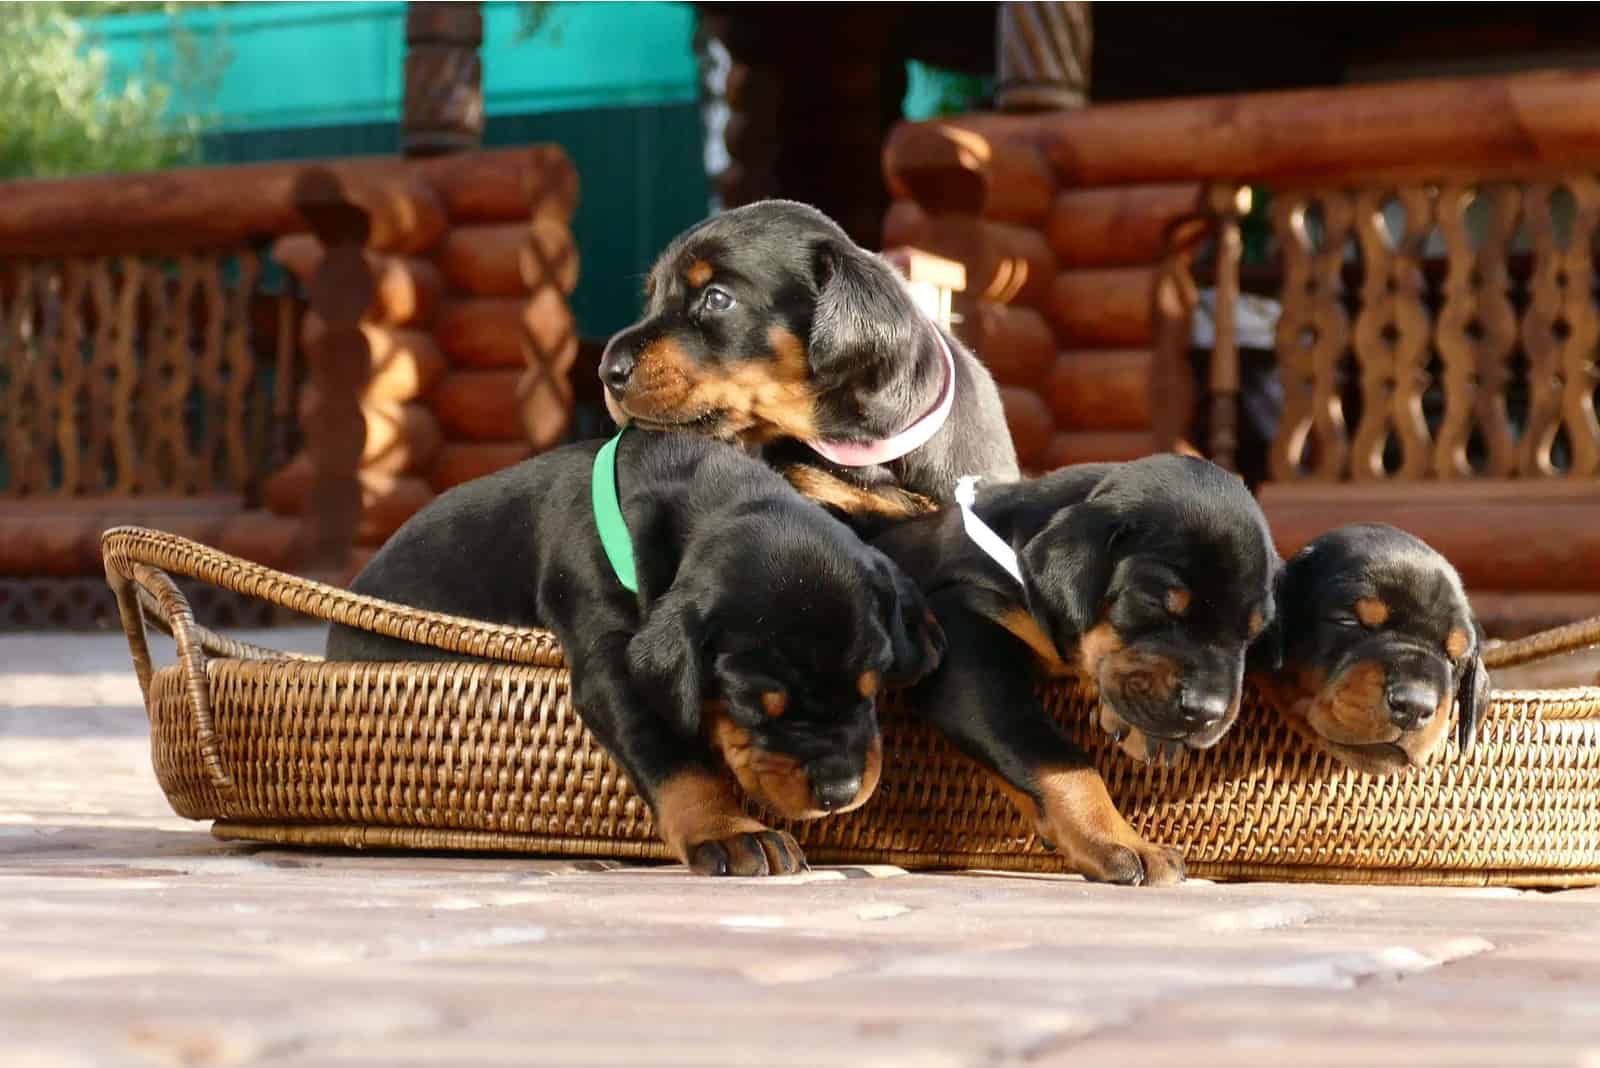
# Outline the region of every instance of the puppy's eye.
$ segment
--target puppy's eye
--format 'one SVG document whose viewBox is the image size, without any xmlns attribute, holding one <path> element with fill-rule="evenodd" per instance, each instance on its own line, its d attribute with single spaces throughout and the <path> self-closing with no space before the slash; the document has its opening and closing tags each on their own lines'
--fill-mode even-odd
<svg viewBox="0 0 1600 1068">
<path fill-rule="evenodd" d="M 1342 614 L 1330 616 L 1328 621 L 1336 626 L 1348 628 L 1358 628 L 1362 626 L 1361 622 L 1353 616 Z"/>
<path fill-rule="evenodd" d="M 704 291 L 703 300 L 703 307 L 710 312 L 723 312 L 734 306 L 735 301 L 732 295 L 725 290 L 716 286 L 711 286 Z"/>
</svg>

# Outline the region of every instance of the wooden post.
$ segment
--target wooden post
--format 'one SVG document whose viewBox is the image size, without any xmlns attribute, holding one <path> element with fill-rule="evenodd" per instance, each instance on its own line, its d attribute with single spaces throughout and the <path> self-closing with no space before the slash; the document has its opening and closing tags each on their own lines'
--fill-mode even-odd
<svg viewBox="0 0 1600 1068">
<path fill-rule="evenodd" d="M 1087 101 L 1091 62 L 1092 25 L 1089 3 L 1084 0 L 1064 2 L 1042 2 L 1009 0 L 998 5 L 997 105 L 1006 112 L 1080 109 Z"/>
<path fill-rule="evenodd" d="M 1214 319 L 1215 336 L 1209 371 L 1210 414 L 1208 452 L 1214 462 L 1231 471 L 1237 471 L 1238 420 L 1241 373 L 1236 326 L 1236 316 L 1240 282 L 1239 270 L 1242 257 L 1241 219 L 1252 208 L 1250 187 L 1221 182 L 1207 190 L 1208 208 L 1216 219 L 1216 273 Z"/>
<path fill-rule="evenodd" d="M 370 373 L 372 356 L 361 323 L 377 292 L 365 251 L 370 225 L 366 212 L 350 201 L 338 177 L 324 169 L 308 169 L 294 186 L 294 204 L 325 251 L 308 291 L 308 301 L 322 328 L 307 331 L 304 338 L 311 382 L 309 411 L 302 411 L 305 451 L 313 470 L 305 517 L 303 569 L 319 573 L 339 570 L 347 559 L 361 521 L 363 504 L 357 475 L 366 443 L 366 425 L 359 402 Z"/>
<path fill-rule="evenodd" d="M 482 15 L 479 2 L 416 2 L 407 4 L 402 131 L 402 152 L 408 156 L 432 156 L 480 147 L 484 124 L 481 70 Z"/>
</svg>

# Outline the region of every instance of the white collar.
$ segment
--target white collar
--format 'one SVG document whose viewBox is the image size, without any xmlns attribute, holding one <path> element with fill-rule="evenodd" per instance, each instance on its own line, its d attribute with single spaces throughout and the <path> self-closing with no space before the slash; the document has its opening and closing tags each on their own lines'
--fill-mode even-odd
<svg viewBox="0 0 1600 1068">
<path fill-rule="evenodd" d="M 979 476 L 966 475 L 959 478 L 956 486 L 955 499 L 961 511 L 964 530 L 969 539 L 982 551 L 1015 579 L 1020 585 L 1023 581 L 1016 553 L 996 531 L 982 520 L 973 509 Z"/>
</svg>

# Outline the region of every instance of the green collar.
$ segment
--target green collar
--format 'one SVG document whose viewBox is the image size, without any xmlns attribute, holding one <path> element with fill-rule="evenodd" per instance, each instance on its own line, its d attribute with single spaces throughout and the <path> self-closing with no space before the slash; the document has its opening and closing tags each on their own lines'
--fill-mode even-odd
<svg viewBox="0 0 1600 1068">
<path fill-rule="evenodd" d="M 616 454 L 618 443 L 628 428 L 624 428 L 602 446 L 595 458 L 592 470 L 592 504 L 596 525 L 602 546 L 620 584 L 630 592 L 638 593 L 634 552 L 630 535 L 621 510 L 616 481 Z"/>
</svg>

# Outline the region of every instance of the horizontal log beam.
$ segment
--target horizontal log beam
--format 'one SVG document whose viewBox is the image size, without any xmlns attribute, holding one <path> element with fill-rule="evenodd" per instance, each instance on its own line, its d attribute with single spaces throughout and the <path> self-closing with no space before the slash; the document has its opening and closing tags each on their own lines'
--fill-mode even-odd
<svg viewBox="0 0 1600 1068">
<path fill-rule="evenodd" d="M 1004 412 L 1020 464 L 1026 468 L 1036 467 L 1042 461 L 1051 443 L 1055 430 L 1055 421 L 1048 406 L 1038 393 L 1031 389 L 1011 386 L 1001 386 L 1000 391 Z"/>
<path fill-rule="evenodd" d="M 302 526 L 299 520 L 241 508 L 237 497 L 210 498 L 210 507 L 184 502 L 166 510 L 159 499 L 107 498 L 56 512 L 41 508 L 23 514 L 9 510 L 0 519 L 0 575 L 31 577 L 93 575 L 103 571 L 99 539 L 102 531 L 118 525 L 135 524 L 174 533 L 272 567 L 294 567 Z"/>
<path fill-rule="evenodd" d="M 368 252 L 364 257 L 374 279 L 377 293 L 367 316 L 391 325 L 407 325 L 427 322 L 440 300 L 443 281 L 437 268 L 427 259 Z M 304 286 L 309 287 L 323 261 L 325 251 L 316 237 L 307 232 L 282 237 L 273 245 L 272 256 Z"/>
<path fill-rule="evenodd" d="M 1225 179 L 1243 182 L 1321 183 L 1353 177 L 1438 179 L 1450 176 L 1593 168 L 1600 158 L 1593 132 L 1600 123 L 1600 71 L 1548 70 L 1522 74 L 1131 102 L 1025 116 L 979 114 L 941 121 L 987 141 L 1013 140 L 1036 147 L 1050 160 L 1058 181 L 1067 186 L 1086 187 Z"/>
<path fill-rule="evenodd" d="M 367 181 L 400 178 L 429 184 L 452 223 L 465 224 L 543 218 L 569 222 L 577 200 L 577 176 L 566 156 L 555 145 L 530 148 L 464 153 L 418 161 L 389 157 L 177 169 L 139 174 L 22 180 L 0 184 L 0 257 L 30 257 L 174 253 L 229 248 L 307 229 L 294 204 L 293 187 L 303 171 L 315 167 Z"/>
<path fill-rule="evenodd" d="M 1152 429 L 1151 380 L 1153 353 L 1145 348 L 1115 350 L 1080 350 L 1060 353 L 1044 386 L 1044 395 L 1057 423 L 1063 430 L 1148 431 Z"/>
<path fill-rule="evenodd" d="M 509 370 L 454 370 L 443 378 L 430 393 L 427 401 L 438 417 L 447 439 L 453 442 L 525 442 L 529 438 L 523 423 L 518 392 L 523 371 Z"/>
<path fill-rule="evenodd" d="M 484 444 L 450 443 L 440 449 L 429 468 L 426 477 L 432 487 L 440 492 L 467 481 L 482 477 L 527 459 L 532 453 L 532 447 L 526 443 Z"/>
<path fill-rule="evenodd" d="M 959 215 L 929 215 L 911 201 L 896 201 L 884 221 L 884 245 L 915 247 L 961 264 L 966 270 L 966 293 L 975 298 L 994 302 L 1038 305 L 1046 299 L 1056 267 L 1055 257 L 1041 232 L 1022 226 Z"/>
<path fill-rule="evenodd" d="M 386 400 L 403 401 L 422 396 L 447 371 L 448 365 L 433 335 L 425 331 L 363 323 L 359 329 L 366 342 L 370 360 L 368 375 L 362 387 L 363 396 Z M 315 312 L 307 312 L 303 319 L 302 336 L 308 348 L 314 350 L 326 335 L 327 327 L 324 320 Z"/>
<path fill-rule="evenodd" d="M 1057 187 L 1048 161 L 1035 146 L 1013 140 L 992 141 L 951 123 L 900 124 L 892 132 L 884 148 L 884 170 L 891 195 L 915 201 L 931 214 L 956 213 L 1022 223 L 1038 223 L 1046 215 Z"/>
<path fill-rule="evenodd" d="M 552 283 L 564 294 L 570 294 L 577 285 L 580 258 L 569 229 L 557 220 L 536 220 L 457 227 L 447 235 L 434 255 L 442 275 L 454 288 L 472 296 L 500 297 L 524 295 L 537 286 Z"/>
<path fill-rule="evenodd" d="M 450 363 L 454 366 L 485 369 L 520 367 L 526 362 L 526 318 L 530 312 L 527 297 L 501 297 L 497 298 L 457 299 L 444 304 L 433 324 L 433 334 Z"/>
<path fill-rule="evenodd" d="M 1050 443 L 1037 470 L 1046 471 L 1075 464 L 1098 462 L 1117 462 L 1136 459 L 1154 453 L 1155 449 L 1153 436 L 1147 432 L 1069 431 L 1056 434 Z"/>
<path fill-rule="evenodd" d="M 1049 306 L 1052 323 L 1063 346 L 1077 348 L 1147 348 L 1153 343 L 1152 304 L 1158 272 L 1154 267 L 1125 267 L 1063 271 L 1055 277 L 1050 289 Z"/>
<path fill-rule="evenodd" d="M 963 318 L 957 328 L 962 338 L 990 370 L 999 384 L 1038 386 L 1049 374 L 1056 356 L 1056 341 L 1049 322 L 1041 312 L 1025 306 L 958 300 L 957 307 Z"/>
<path fill-rule="evenodd" d="M 1406 530 L 1430 544 L 1454 564 L 1468 587 L 1529 592 L 1600 591 L 1600 505 L 1591 482 L 1580 486 L 1546 485 L 1540 480 L 1461 480 L 1453 483 L 1411 482 L 1380 486 L 1361 484 L 1304 485 L 1267 483 L 1259 494 L 1281 553 L 1291 554 L 1328 529 L 1354 522 L 1383 522 Z"/>
<path fill-rule="evenodd" d="M 1044 230 L 1062 268 L 1120 267 L 1156 263 L 1167 253 L 1169 229 L 1185 219 L 1197 217 L 1201 207 L 1201 189 L 1195 184 L 1164 185 L 1065 190 L 1054 199 Z"/>
</svg>

